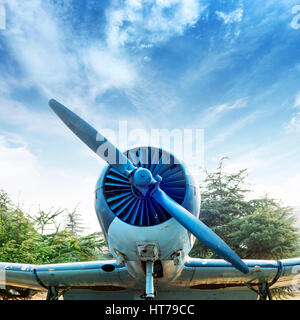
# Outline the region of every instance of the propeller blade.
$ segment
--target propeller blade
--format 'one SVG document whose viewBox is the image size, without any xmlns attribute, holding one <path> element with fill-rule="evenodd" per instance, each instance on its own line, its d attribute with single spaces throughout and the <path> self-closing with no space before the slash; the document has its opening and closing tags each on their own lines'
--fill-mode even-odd
<svg viewBox="0 0 300 320">
<path fill-rule="evenodd" d="M 249 272 L 248 266 L 244 263 L 230 247 L 218 236 L 207 226 L 188 211 L 177 203 L 172 199 L 163 191 L 159 187 L 152 193 L 152 197 L 171 215 L 197 238 L 205 244 L 212 250 L 227 261 L 231 263 L 234 267 L 245 274 Z"/>
<path fill-rule="evenodd" d="M 69 128 L 75 135 L 84 142 L 87 146 L 115 169 L 119 172 L 128 176 L 136 168 L 126 156 L 103 136 L 96 130 L 85 121 L 78 116 L 63 105 L 53 99 L 49 100 L 49 105 L 52 109 L 57 115 Z"/>
</svg>

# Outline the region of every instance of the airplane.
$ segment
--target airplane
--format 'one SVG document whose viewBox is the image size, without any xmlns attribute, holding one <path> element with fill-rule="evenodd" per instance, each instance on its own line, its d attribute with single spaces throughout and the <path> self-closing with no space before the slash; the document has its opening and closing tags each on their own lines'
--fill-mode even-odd
<svg viewBox="0 0 300 320">
<path fill-rule="evenodd" d="M 107 163 L 96 184 L 95 193 L 95 209 L 101 228 L 110 251 L 113 256 L 113 260 L 37 265 L 0 262 L 0 284 L 15 287 L 19 287 L 48 292 L 46 300 L 57 300 L 62 296 L 64 300 L 170 300 L 191 300 L 263 300 L 272 299 L 270 289 L 300 284 L 300 258 L 278 260 L 259 260 L 241 259 L 227 244 L 199 219 L 200 211 L 200 193 L 198 187 L 182 162 L 170 153 L 160 148 L 145 146 L 135 148 L 122 152 L 84 120 L 56 100 L 51 99 L 48 104 L 56 114 L 74 134 Z M 210 259 L 192 258 L 188 255 L 197 238 L 223 259 Z"/>
</svg>

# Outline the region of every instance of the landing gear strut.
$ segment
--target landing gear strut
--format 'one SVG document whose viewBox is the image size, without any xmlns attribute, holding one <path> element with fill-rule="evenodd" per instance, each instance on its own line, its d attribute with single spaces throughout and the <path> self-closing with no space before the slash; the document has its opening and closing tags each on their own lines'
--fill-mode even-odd
<svg viewBox="0 0 300 320">
<path fill-rule="evenodd" d="M 157 266 L 157 263 L 155 264 L 156 261 L 158 261 L 158 249 L 156 245 L 157 244 L 145 243 L 141 243 L 139 244 L 138 245 L 138 250 L 140 259 L 145 265 L 145 290 L 144 295 L 141 297 L 146 300 L 153 300 L 155 296 L 154 285 L 154 276 L 156 277 L 162 273 L 163 272 L 159 270 L 156 272 L 154 272 L 154 265 Z"/>
<path fill-rule="evenodd" d="M 67 287 L 63 289 L 58 290 L 56 287 L 52 286 L 51 285 L 48 289 L 46 300 L 59 300 L 60 296 L 61 296 L 67 292 L 71 287 Z"/>
<path fill-rule="evenodd" d="M 262 283 L 262 284 L 258 286 L 258 290 L 254 289 L 252 285 L 249 283 L 248 282 L 247 287 L 258 294 L 259 298 L 259 300 L 272 300 L 272 296 L 269 288 L 269 284 L 267 283 Z"/>
<path fill-rule="evenodd" d="M 146 285 L 145 296 L 145 300 L 153 300 L 155 295 L 154 292 L 154 284 L 153 269 L 153 265 L 154 265 L 153 261 L 146 261 Z"/>
<path fill-rule="evenodd" d="M 59 294 L 56 288 L 52 286 L 48 288 L 48 290 L 46 300 L 58 300 L 59 296 Z"/>
</svg>

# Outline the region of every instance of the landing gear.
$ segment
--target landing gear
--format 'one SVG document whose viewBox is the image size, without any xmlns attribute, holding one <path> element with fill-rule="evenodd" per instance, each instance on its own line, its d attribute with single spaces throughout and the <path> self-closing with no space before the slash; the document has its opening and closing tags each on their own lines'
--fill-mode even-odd
<svg viewBox="0 0 300 320">
<path fill-rule="evenodd" d="M 272 296 L 269 288 L 269 284 L 267 283 L 263 283 L 258 286 L 258 290 L 254 289 L 254 288 L 249 282 L 247 285 L 248 288 L 257 293 L 259 298 L 258 300 L 272 300 Z"/>
<path fill-rule="evenodd" d="M 145 277 L 145 292 L 141 297 L 146 300 L 154 300 L 155 295 L 154 284 L 154 278 L 162 277 L 163 275 L 162 267 L 161 263 L 158 259 L 158 249 L 156 244 L 146 243 L 141 243 L 137 245 L 140 259 L 144 267 Z"/>
<path fill-rule="evenodd" d="M 68 291 L 71 287 L 67 287 L 63 289 L 58 290 L 56 287 L 52 286 L 48 287 L 48 288 L 46 300 L 59 300 L 60 297 Z"/>
<path fill-rule="evenodd" d="M 58 290 L 54 287 L 52 286 L 48 288 L 48 290 L 46 300 L 58 300 L 59 296 Z"/>
<path fill-rule="evenodd" d="M 263 283 L 259 288 L 259 300 L 267 300 L 268 297 L 268 300 L 272 300 L 272 296 L 270 291 L 268 283 Z"/>
<path fill-rule="evenodd" d="M 283 265 L 281 261 L 279 260 L 277 262 L 278 264 L 278 268 L 276 276 L 274 278 L 270 283 L 266 282 L 261 283 L 256 285 L 250 283 L 252 282 L 250 280 L 246 285 L 247 287 L 258 294 L 259 298 L 259 300 L 272 300 L 272 296 L 271 294 L 270 287 L 276 283 L 276 282 L 282 274 L 283 270 Z M 258 287 L 258 290 L 253 287 L 254 286 Z"/>
<path fill-rule="evenodd" d="M 154 284 L 153 269 L 153 265 L 154 265 L 153 261 L 146 261 L 146 283 L 145 296 L 145 300 L 153 300 L 155 295 L 154 290 Z"/>
</svg>

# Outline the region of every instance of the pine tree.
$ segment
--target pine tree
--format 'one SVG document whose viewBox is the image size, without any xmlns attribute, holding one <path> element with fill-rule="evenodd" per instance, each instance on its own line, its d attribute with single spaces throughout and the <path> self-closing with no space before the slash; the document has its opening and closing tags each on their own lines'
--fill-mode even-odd
<svg viewBox="0 0 300 320">
<path fill-rule="evenodd" d="M 222 158 L 216 170 L 211 173 L 206 172 L 206 177 L 202 191 L 202 196 L 200 214 L 200 219 L 225 241 L 241 258 L 262 259 L 280 259 L 296 256 L 299 246 L 299 236 L 297 228 L 294 225 L 295 219 L 292 208 L 283 206 L 278 200 L 268 198 L 266 195 L 260 199 L 245 200 L 250 190 L 244 187 L 247 175 L 247 170 L 240 170 L 236 173 L 228 173 L 224 172 L 224 161 L 228 158 Z M 194 257 L 213 258 L 220 258 L 197 240 L 193 248 L 189 254 Z"/>
<path fill-rule="evenodd" d="M 39 209 L 38 214 L 33 217 L 31 217 L 36 227 L 40 232 L 43 236 L 45 230 L 47 226 L 51 225 L 52 227 L 55 226 L 55 230 L 57 227 L 56 222 L 56 218 L 64 212 L 64 210 L 58 209 L 56 210 L 55 211 L 53 207 L 48 211 L 46 211 Z"/>
<path fill-rule="evenodd" d="M 83 231 L 84 229 L 81 216 L 76 206 L 73 211 L 69 212 L 68 210 L 67 212 L 65 224 L 65 229 L 69 231 L 71 234 L 76 235 L 80 235 Z"/>
</svg>

